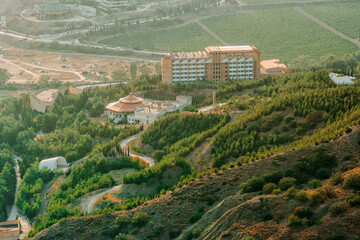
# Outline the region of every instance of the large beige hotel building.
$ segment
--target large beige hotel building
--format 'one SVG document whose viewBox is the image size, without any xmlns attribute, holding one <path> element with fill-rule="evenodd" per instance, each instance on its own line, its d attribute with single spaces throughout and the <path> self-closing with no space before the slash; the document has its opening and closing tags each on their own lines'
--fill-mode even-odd
<svg viewBox="0 0 360 240">
<path fill-rule="evenodd" d="M 205 79 L 212 81 L 224 81 L 228 79 L 255 79 L 260 77 L 260 56 L 261 52 L 254 46 L 211 46 L 205 48 L 205 51 L 199 52 L 170 53 L 165 55 L 162 60 L 162 83 L 175 83 L 177 82 L 184 83 Z"/>
</svg>

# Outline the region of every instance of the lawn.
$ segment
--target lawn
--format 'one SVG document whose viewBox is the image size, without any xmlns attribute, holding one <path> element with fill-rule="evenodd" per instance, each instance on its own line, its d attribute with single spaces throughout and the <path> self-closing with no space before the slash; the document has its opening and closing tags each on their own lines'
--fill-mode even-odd
<svg viewBox="0 0 360 240">
<path fill-rule="evenodd" d="M 150 31 L 133 33 L 128 34 L 124 34 L 113 37 L 100 41 L 99 43 L 111 46 L 120 46 L 127 47 L 140 50 L 141 49 L 151 50 L 168 51 L 199 51 L 203 50 L 206 46 L 213 45 L 220 45 L 220 43 L 202 29 L 197 23 L 192 23 L 185 26 L 174 28 L 167 30 Z"/>
<path fill-rule="evenodd" d="M 353 38 L 360 38 L 360 2 L 358 3 L 343 3 L 323 5 L 307 7 L 303 7 L 307 12 L 315 16 L 319 19 L 325 22 L 329 25 L 349 36 Z"/>
<path fill-rule="evenodd" d="M 277 57 L 284 61 L 289 61 L 302 55 L 308 55 L 316 59 L 329 53 L 340 56 L 346 53 L 350 53 L 355 52 L 358 48 L 354 44 L 347 41 L 334 34 L 320 26 L 291 8 L 283 8 L 279 9 L 274 9 L 246 12 L 224 16 L 211 17 L 201 21 L 226 41 L 233 45 L 255 45 L 262 53 L 262 59 L 268 59 Z"/>
</svg>

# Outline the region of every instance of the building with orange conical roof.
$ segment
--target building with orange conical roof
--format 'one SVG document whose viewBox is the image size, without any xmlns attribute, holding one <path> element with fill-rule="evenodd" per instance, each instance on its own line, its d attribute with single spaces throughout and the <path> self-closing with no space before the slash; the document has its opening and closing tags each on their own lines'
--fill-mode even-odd
<svg viewBox="0 0 360 240">
<path fill-rule="evenodd" d="M 126 119 L 126 116 L 131 113 L 135 112 L 136 108 L 139 107 L 148 106 L 152 103 L 147 101 L 146 100 L 145 102 L 143 98 L 136 97 L 131 92 L 129 95 L 123 98 L 121 98 L 116 102 L 110 103 L 106 106 L 106 110 L 109 118 L 115 120 L 113 121 L 118 122 L 124 119 Z"/>
</svg>

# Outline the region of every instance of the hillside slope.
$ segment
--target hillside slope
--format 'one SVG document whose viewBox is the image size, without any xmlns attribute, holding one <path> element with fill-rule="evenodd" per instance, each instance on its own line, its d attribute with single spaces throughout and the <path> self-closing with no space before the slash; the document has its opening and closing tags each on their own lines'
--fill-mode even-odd
<svg viewBox="0 0 360 240">
<path fill-rule="evenodd" d="M 360 235 L 359 209 L 353 208 L 337 218 L 330 217 L 327 211 L 330 203 L 341 199 L 341 194 L 321 205 L 310 205 L 320 222 L 308 228 L 303 225 L 299 227 L 288 227 L 286 223 L 289 216 L 300 203 L 293 200 L 285 200 L 285 194 L 257 196 L 253 193 L 238 195 L 239 185 L 255 176 L 260 176 L 273 171 L 285 170 L 294 166 L 297 160 L 304 156 L 309 156 L 316 146 L 313 146 L 280 154 L 217 172 L 195 180 L 179 188 L 169 192 L 132 210 L 74 218 L 63 220 L 38 233 L 35 237 L 40 240 L 51 239 L 113 239 L 115 234 L 109 229 L 116 221 L 116 217 L 127 215 L 133 219 L 139 212 L 147 213 L 149 223 L 141 225 L 136 230 L 130 232 L 129 239 L 173 239 L 177 238 L 190 239 L 195 236 L 201 239 L 243 239 L 247 236 L 255 236 L 259 239 L 314 239 L 318 236 L 327 236 L 340 233 L 351 239 Z M 360 140 L 360 126 L 355 126 L 350 133 L 345 133 L 337 139 L 328 143 L 320 144 L 327 152 L 335 155 L 338 162 L 337 171 L 346 171 L 359 166 Z M 272 216 L 271 220 L 262 214 L 264 209 L 269 210 Z M 129 228 L 129 224 L 122 228 L 120 232 Z"/>
</svg>

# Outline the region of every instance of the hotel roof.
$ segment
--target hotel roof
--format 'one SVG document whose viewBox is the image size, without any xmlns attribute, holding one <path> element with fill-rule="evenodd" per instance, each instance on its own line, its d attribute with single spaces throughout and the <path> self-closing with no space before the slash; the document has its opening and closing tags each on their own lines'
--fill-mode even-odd
<svg viewBox="0 0 360 240">
<path fill-rule="evenodd" d="M 206 48 L 205 49 L 207 53 L 226 53 L 241 52 L 239 53 L 248 52 L 252 52 L 254 51 L 260 53 L 260 52 L 255 46 L 245 45 L 243 46 L 210 46 Z"/>
</svg>

